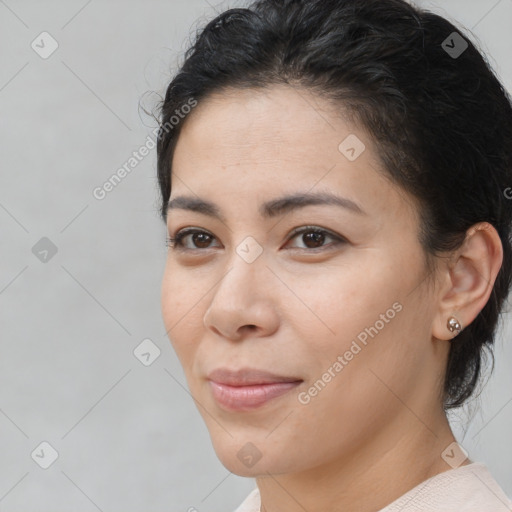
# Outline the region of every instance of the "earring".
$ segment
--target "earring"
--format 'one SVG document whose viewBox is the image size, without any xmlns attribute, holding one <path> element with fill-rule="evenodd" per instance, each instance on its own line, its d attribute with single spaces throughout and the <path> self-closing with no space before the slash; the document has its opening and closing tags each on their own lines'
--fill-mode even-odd
<svg viewBox="0 0 512 512">
<path fill-rule="evenodd" d="M 462 327 L 458 320 L 454 317 L 453 316 L 448 319 L 447 323 L 447 327 L 450 332 L 457 332 L 456 337 L 462 331 Z"/>
</svg>

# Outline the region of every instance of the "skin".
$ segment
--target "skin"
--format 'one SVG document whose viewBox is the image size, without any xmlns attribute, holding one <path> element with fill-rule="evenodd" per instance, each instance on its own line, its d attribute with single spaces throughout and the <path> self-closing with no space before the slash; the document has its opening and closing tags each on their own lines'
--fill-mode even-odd
<svg viewBox="0 0 512 512">
<path fill-rule="evenodd" d="M 424 252 L 418 240 L 419 214 L 414 199 L 386 178 L 370 135 L 335 112 L 331 104 L 310 92 L 282 85 L 263 90 L 234 90 L 211 96 L 199 104 L 183 125 L 173 159 L 171 200 L 182 195 L 213 201 L 224 217 L 223 222 L 203 213 L 176 208 L 169 211 L 167 222 L 169 237 L 189 226 L 207 233 L 206 237 L 185 236 L 184 247 L 170 248 L 162 284 L 162 316 L 171 341 L 183 367 L 191 393 L 208 428 L 215 451 L 226 468 L 236 474 L 255 478 L 261 494 L 263 511 L 377 511 L 429 477 L 451 468 L 440 455 L 455 440 L 442 407 L 441 388 L 451 339 L 455 336 L 445 325 L 453 314 L 464 327 L 471 323 L 488 300 L 502 260 L 502 247 L 496 230 L 486 222 L 473 226 L 462 249 L 438 260 L 435 274 L 429 274 L 424 263 Z M 252 411 L 230 412 L 221 408 L 213 398 L 206 375 L 216 367 L 241 368 L 247 366 L 304 379 L 298 388 Z M 366 213 L 359 214 L 335 205 L 310 205 L 268 219 L 259 215 L 260 204 L 295 192 L 331 192 L 355 201 Z M 403 307 L 308 404 L 299 403 L 298 393 L 308 391 L 366 327 L 372 326 L 397 301 Z M 349 134 L 355 134 L 367 147 L 355 161 L 349 161 L 337 148 Z M 307 235 L 290 236 L 293 229 L 304 226 L 322 228 L 346 239 L 338 243 L 327 234 L 316 246 Z M 235 250 L 250 235 L 264 251 L 250 264 Z M 243 464 L 236 454 L 250 441 L 262 456 L 251 468 Z"/>
</svg>

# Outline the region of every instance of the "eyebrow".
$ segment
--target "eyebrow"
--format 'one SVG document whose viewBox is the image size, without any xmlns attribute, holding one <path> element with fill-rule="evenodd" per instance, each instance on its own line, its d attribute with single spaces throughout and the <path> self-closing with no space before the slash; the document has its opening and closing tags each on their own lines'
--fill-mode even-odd
<svg viewBox="0 0 512 512">
<path fill-rule="evenodd" d="M 312 205 L 331 205 L 338 206 L 360 215 L 366 215 L 366 213 L 359 204 L 347 198 L 341 197 L 328 192 L 318 192 L 316 193 L 301 193 L 289 195 L 266 202 L 262 204 L 259 210 L 261 216 L 265 218 L 271 218 L 286 214 L 301 208 Z M 179 196 L 169 201 L 167 211 L 178 209 L 196 212 L 205 215 L 213 217 L 226 224 L 226 221 L 219 208 L 212 202 L 192 196 Z"/>
</svg>

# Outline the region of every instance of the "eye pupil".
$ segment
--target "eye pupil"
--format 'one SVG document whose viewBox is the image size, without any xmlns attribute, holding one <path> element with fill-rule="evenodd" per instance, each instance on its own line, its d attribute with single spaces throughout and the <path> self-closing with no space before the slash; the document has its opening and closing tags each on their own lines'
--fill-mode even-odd
<svg viewBox="0 0 512 512">
<path fill-rule="evenodd" d="M 192 236 L 195 245 L 199 248 L 207 248 L 211 242 L 211 236 L 205 233 L 194 233 Z"/>
<path fill-rule="evenodd" d="M 318 232 L 310 232 L 303 234 L 303 240 L 306 246 L 310 248 L 313 248 L 321 246 L 325 240 L 325 234 Z M 310 245 L 310 242 L 312 242 L 312 245 Z"/>
</svg>

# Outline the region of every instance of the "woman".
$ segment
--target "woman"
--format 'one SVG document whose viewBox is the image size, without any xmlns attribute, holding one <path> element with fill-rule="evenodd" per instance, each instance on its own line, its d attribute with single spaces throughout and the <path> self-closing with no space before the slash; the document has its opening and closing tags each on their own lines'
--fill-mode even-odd
<svg viewBox="0 0 512 512">
<path fill-rule="evenodd" d="M 510 98 L 473 44 L 447 20 L 398 0 L 260 0 L 247 9 L 232 9 L 212 21 L 199 35 L 163 100 L 158 145 L 158 175 L 162 198 L 161 212 L 169 232 L 169 250 L 162 288 L 162 313 L 169 337 L 184 369 L 190 390 L 205 421 L 219 460 L 234 474 L 256 478 L 257 486 L 237 511 L 356 511 L 510 511 L 512 504 L 483 463 L 472 461 L 455 439 L 445 413 L 463 404 L 473 393 L 479 377 L 482 351 L 493 344 L 497 322 L 511 285 L 512 169 L 512 110 Z"/>
</svg>

